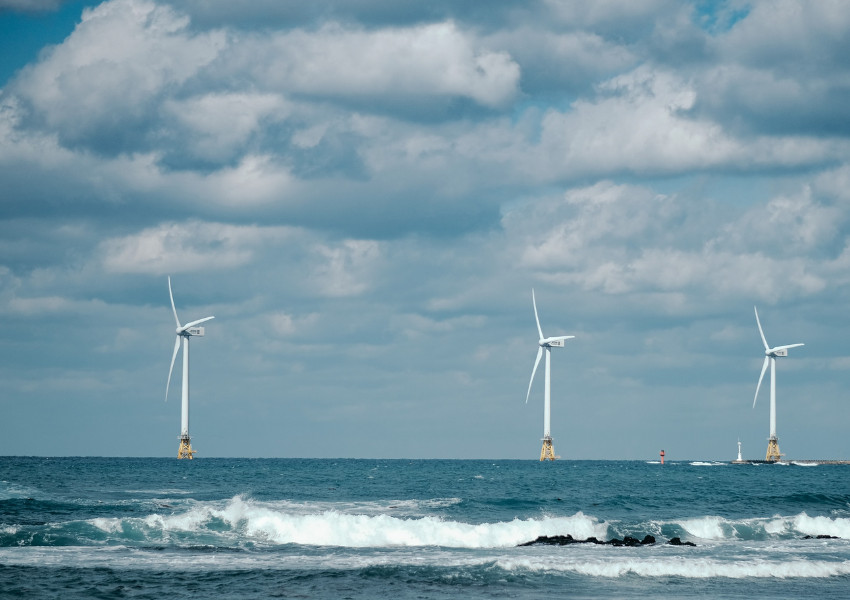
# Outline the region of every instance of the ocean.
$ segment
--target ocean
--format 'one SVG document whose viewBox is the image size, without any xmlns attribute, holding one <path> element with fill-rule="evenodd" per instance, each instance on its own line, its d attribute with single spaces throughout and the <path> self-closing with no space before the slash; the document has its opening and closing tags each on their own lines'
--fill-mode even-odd
<svg viewBox="0 0 850 600">
<path fill-rule="evenodd" d="M 850 598 L 850 465 L 737 465 L 709 462 L 598 461 L 418 460 L 220 459 L 0 457 L 0 598 L 420 598 L 593 598 L 597 597 Z M 575 540 L 655 537 L 655 543 L 629 546 L 589 543 L 519 545 L 546 536 L 568 536 Z M 674 537 L 694 545 L 669 545 Z"/>
</svg>

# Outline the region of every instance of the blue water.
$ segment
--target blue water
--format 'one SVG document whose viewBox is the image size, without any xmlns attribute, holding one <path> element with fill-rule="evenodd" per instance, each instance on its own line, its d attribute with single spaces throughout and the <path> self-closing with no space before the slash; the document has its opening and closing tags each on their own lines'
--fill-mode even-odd
<svg viewBox="0 0 850 600">
<path fill-rule="evenodd" d="M 850 598 L 850 466 L 746 465 L 676 462 L 663 465 L 632 461 L 494 461 L 236 459 L 11 458 L 0 458 L 0 593 L 1 597 L 122 598 L 491 598 L 611 597 L 826 598 Z M 590 544 L 517 546 L 543 535 L 568 535 L 581 539 L 656 536 L 657 544 L 631 548 Z M 666 544 L 673 536 L 697 544 L 693 547 Z M 803 539 L 824 534 L 838 539 Z"/>
</svg>

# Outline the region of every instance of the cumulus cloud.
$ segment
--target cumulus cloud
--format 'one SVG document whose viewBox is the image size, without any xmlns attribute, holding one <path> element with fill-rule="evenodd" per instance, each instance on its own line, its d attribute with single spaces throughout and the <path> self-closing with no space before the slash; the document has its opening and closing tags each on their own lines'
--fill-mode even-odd
<svg viewBox="0 0 850 600">
<path fill-rule="evenodd" d="M 734 129 L 725 127 L 721 122 L 704 116 L 693 110 L 698 98 L 698 91 L 693 82 L 679 74 L 643 66 L 600 84 L 597 98 L 576 101 L 569 111 L 548 111 L 542 122 L 542 140 L 530 169 L 539 171 L 542 166 L 552 173 L 600 175 L 627 172 L 647 175 L 670 174 L 696 170 L 716 170 L 737 171 L 747 168 L 765 168 L 771 166 L 808 166 L 828 162 L 835 153 L 848 151 L 847 142 L 818 139 L 814 137 L 781 137 L 759 136 L 747 138 L 738 137 Z"/>
<path fill-rule="evenodd" d="M 831 0 L 813 3 L 780 0 L 776 2 L 753 2 L 745 18 L 736 22 L 732 28 L 711 41 L 719 59 L 695 74 L 695 84 L 699 90 L 698 110 L 728 124 L 730 128 L 774 134 L 847 135 L 850 118 L 850 95 L 845 82 L 850 74 L 850 67 L 844 59 L 850 51 L 847 33 L 850 28 L 850 17 L 843 2 Z"/>
<path fill-rule="evenodd" d="M 202 159 L 218 162 L 228 160 L 239 152 L 262 125 L 285 119 L 289 112 L 288 102 L 279 95 L 258 93 L 218 93 L 214 92 L 183 99 L 167 99 L 163 102 L 162 111 L 173 120 L 176 130 L 175 134 L 180 150 L 187 149 L 193 155 Z"/>
<path fill-rule="evenodd" d="M 757 247 L 772 255 L 781 257 L 816 256 L 832 248 L 841 235 L 846 223 L 846 217 L 843 210 L 814 196 L 811 186 L 807 185 L 795 194 L 780 195 L 770 199 L 766 205 L 760 205 L 749 210 L 733 223 L 727 224 L 712 242 L 713 246 L 731 251 L 745 251 Z"/>
<path fill-rule="evenodd" d="M 389 28 L 372 31 L 329 24 L 314 32 L 300 30 L 276 34 L 269 40 L 257 39 L 245 49 L 256 78 L 273 88 L 293 93 L 342 98 L 370 98 L 380 103 L 386 98 L 408 98 L 418 102 L 417 97 L 459 96 L 468 98 L 486 107 L 502 107 L 515 96 L 520 73 L 519 67 L 506 52 L 489 50 L 480 46 L 473 36 L 462 31 L 452 21 L 405 28 Z M 266 57 L 263 61 L 254 61 L 257 52 Z"/>
<path fill-rule="evenodd" d="M 216 223 L 190 222 L 184 224 L 168 223 L 127 236 L 108 239 L 101 243 L 100 250 L 104 270 L 115 273 L 144 273 L 157 275 L 211 270 L 228 269 L 248 263 L 253 257 L 256 246 L 267 240 L 284 238 L 292 232 L 288 227 L 262 228 L 254 226 L 239 226 Z"/>
<path fill-rule="evenodd" d="M 81 23 L 62 44 L 55 46 L 36 64 L 26 68 L 14 82 L 13 91 L 31 106 L 36 120 L 68 143 L 89 145 L 104 150 L 118 150 L 138 147 L 139 129 L 144 129 L 160 95 L 169 86 L 179 86 L 216 58 L 226 44 L 226 36 L 221 30 L 194 34 L 188 30 L 189 20 L 169 7 L 158 5 L 148 0 L 113 0 L 83 11 Z"/>
<path fill-rule="evenodd" d="M 522 241 L 522 263 L 536 270 L 544 280 L 607 294 L 663 294 L 676 306 L 687 294 L 715 298 L 746 297 L 772 300 L 778 297 L 810 296 L 826 289 L 829 266 L 813 260 L 812 247 L 838 234 L 836 210 L 813 199 L 807 189 L 797 198 L 772 198 L 766 211 L 761 207 L 744 212 L 738 217 L 701 212 L 692 204 L 685 206 L 681 197 L 653 193 L 643 187 L 602 182 L 593 186 L 569 191 L 562 200 L 539 205 L 531 215 L 518 210 L 506 215 L 503 221 L 508 237 Z"/>
</svg>

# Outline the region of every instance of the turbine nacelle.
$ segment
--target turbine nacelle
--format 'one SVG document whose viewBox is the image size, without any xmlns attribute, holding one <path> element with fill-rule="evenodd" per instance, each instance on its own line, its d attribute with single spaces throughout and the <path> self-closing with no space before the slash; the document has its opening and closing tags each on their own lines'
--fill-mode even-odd
<svg viewBox="0 0 850 600">
<path fill-rule="evenodd" d="M 539 340 L 538 344 L 541 347 L 547 348 L 548 347 L 565 347 L 565 339 L 572 339 L 576 336 L 559 336 L 557 337 L 552 337 Z"/>
<path fill-rule="evenodd" d="M 535 318 L 539 336 L 538 345 L 539 347 L 531 376 L 527 393 L 526 404 L 530 396 L 530 392 L 536 372 L 544 351 L 544 349 L 548 352 L 551 347 L 564 347 L 565 340 L 574 338 L 576 336 L 562 336 L 544 337 L 542 331 L 540 324 L 536 306 L 536 301 L 533 288 L 532 291 L 532 296 Z"/>
<path fill-rule="evenodd" d="M 180 324 L 173 298 L 170 277 L 169 275 L 168 280 L 169 294 L 176 325 L 176 337 L 167 381 L 165 399 L 167 400 L 169 387 L 175 361 L 180 348 L 180 342 L 181 338 L 185 338 L 188 345 L 188 338 L 195 336 L 202 337 L 205 333 L 205 327 L 198 327 L 199 324 L 214 319 L 214 316 L 210 316 L 200 319 L 192 321 L 184 325 Z M 188 376 L 184 373 L 184 379 Z"/>
<path fill-rule="evenodd" d="M 765 374 L 769 366 L 773 369 L 774 368 L 771 363 L 771 359 L 786 357 L 788 356 L 788 349 L 802 346 L 805 344 L 801 343 L 780 346 L 771 348 L 768 344 L 764 335 L 756 307 L 754 307 L 755 316 L 757 321 L 758 330 L 765 349 L 764 351 L 765 357 L 759 378 L 756 390 L 754 397 L 753 408 L 755 407 L 757 400 L 759 391 Z"/>
<path fill-rule="evenodd" d="M 788 349 L 801 346 L 805 344 L 799 343 L 797 344 L 788 345 L 772 348 L 765 350 L 765 355 L 768 357 L 778 358 L 781 357 L 788 357 Z"/>
</svg>

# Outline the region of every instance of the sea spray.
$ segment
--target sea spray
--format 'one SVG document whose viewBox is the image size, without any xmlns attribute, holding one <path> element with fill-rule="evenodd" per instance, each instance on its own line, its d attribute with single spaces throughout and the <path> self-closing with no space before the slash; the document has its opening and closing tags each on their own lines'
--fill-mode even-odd
<svg viewBox="0 0 850 600">
<path fill-rule="evenodd" d="M 401 518 L 385 515 L 370 516 L 329 511 L 307 515 L 282 512 L 237 496 L 218 515 L 233 527 L 244 527 L 247 534 L 253 537 L 264 538 L 279 544 L 290 544 L 354 547 L 435 546 L 461 548 L 487 548 L 510 547 L 542 535 L 572 535 L 577 537 L 604 536 L 608 529 L 607 525 L 581 513 L 566 517 L 514 520 L 507 522 L 472 524 L 446 520 L 437 517 Z"/>
</svg>

